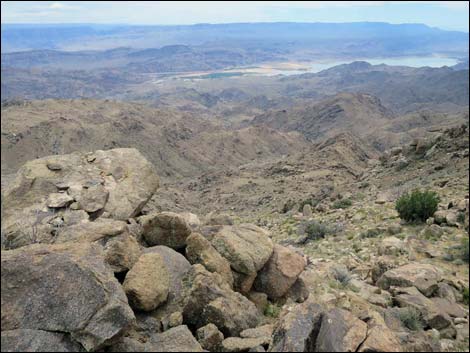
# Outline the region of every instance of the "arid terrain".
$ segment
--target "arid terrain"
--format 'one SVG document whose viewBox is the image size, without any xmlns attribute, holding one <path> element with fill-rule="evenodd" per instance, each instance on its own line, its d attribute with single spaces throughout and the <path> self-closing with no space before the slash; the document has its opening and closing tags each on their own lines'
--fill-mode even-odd
<svg viewBox="0 0 470 353">
<path fill-rule="evenodd" d="M 215 38 L 210 47 L 194 41 L 184 26 L 178 31 L 169 30 L 159 40 L 188 39 L 184 44 L 149 49 L 145 43 L 150 34 L 138 28 L 107 29 L 103 39 L 90 29 L 86 46 L 70 29 L 68 40 L 51 36 L 52 47 L 35 48 L 26 38 L 16 41 L 18 52 L 2 53 L 1 164 L 2 190 L 2 351 L 203 351 L 254 352 L 320 351 L 396 352 L 405 351 L 469 351 L 469 266 L 468 262 L 469 178 L 469 61 L 450 67 L 407 67 L 353 61 L 316 72 L 305 72 L 307 59 L 315 49 L 316 40 L 304 46 L 289 42 L 284 51 L 274 52 L 275 43 L 268 41 L 255 53 L 247 39 L 228 53 Z M 439 198 L 436 212 L 420 222 L 407 222 L 397 213 L 396 202 L 403 195 L 416 189 L 435 192 Z M 462 36 L 448 32 L 448 44 L 439 40 L 419 48 L 423 52 L 466 53 Z M 140 47 L 112 49 L 112 41 L 135 35 L 141 33 Z M 323 59 L 340 46 L 335 42 L 325 48 Z M 300 70 L 290 75 L 270 75 L 275 70 Z M 351 39 L 350 47 L 365 45 L 360 37 Z M 211 32 L 201 24 L 200 34 L 212 38 Z M 383 47 L 378 54 L 386 55 L 391 49 Z M 111 49 L 94 50 L 103 43 Z M 61 51 L 73 47 L 77 52 Z"/>
</svg>

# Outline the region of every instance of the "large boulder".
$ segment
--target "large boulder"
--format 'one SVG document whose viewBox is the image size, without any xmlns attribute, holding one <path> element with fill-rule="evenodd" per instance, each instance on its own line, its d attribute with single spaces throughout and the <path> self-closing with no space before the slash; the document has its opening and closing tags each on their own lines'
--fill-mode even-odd
<svg viewBox="0 0 470 353">
<path fill-rule="evenodd" d="M 377 282 L 378 287 L 388 290 L 391 286 L 402 287 L 409 287 L 413 286 L 415 287 L 426 296 L 430 297 L 438 290 L 438 284 L 442 278 L 442 273 L 437 267 L 428 264 L 412 263 L 387 271 L 381 276 Z"/>
<path fill-rule="evenodd" d="M 192 269 L 182 281 L 184 286 L 185 293 L 183 301 L 183 310 L 184 322 L 194 327 L 198 328 L 211 323 L 215 324 L 222 333 L 227 337 L 239 335 L 241 331 L 258 326 L 260 320 L 260 316 L 254 304 L 241 294 L 234 292 L 219 274 L 208 272 L 201 264 L 193 265 Z"/>
<path fill-rule="evenodd" d="M 151 311 L 155 309 L 167 299 L 170 285 L 169 272 L 161 256 L 156 253 L 146 253 L 141 256 L 126 276 L 123 285 L 124 290 L 129 300 L 130 305 L 137 310 L 147 311 Z"/>
<path fill-rule="evenodd" d="M 212 236 L 210 240 L 215 249 L 229 262 L 231 267 L 234 272 L 235 282 L 235 288 L 243 292 L 248 292 L 256 277 L 258 271 L 260 271 L 269 259 L 273 251 L 273 244 L 267 232 L 257 226 L 249 224 L 241 224 L 243 225 L 224 226 L 219 229 L 216 234 Z"/>
<path fill-rule="evenodd" d="M 271 352 L 311 352 L 315 351 L 316 337 L 320 329 L 323 315 L 323 307 L 310 301 L 307 301 L 297 306 L 283 315 L 275 326 L 269 350 Z"/>
<path fill-rule="evenodd" d="M 191 265 L 184 256 L 169 247 L 163 246 L 154 246 L 156 247 L 145 248 L 143 253 L 154 253 L 160 255 L 169 273 L 169 289 L 167 301 L 158 307 L 156 311 L 153 313 L 155 317 L 164 320 L 169 317 L 173 312 L 182 312 L 182 302 L 185 294 L 184 291 L 183 280 L 191 269 Z"/>
<path fill-rule="evenodd" d="M 388 328 L 384 320 L 380 314 L 376 312 L 372 312 L 370 316 L 367 321 L 368 328 L 366 340 L 362 343 L 358 351 L 361 352 L 402 352 L 402 347 L 394 333 Z"/>
<path fill-rule="evenodd" d="M 78 342 L 87 350 L 95 350 L 117 337 L 136 319 L 128 303 L 124 291 L 111 270 L 104 262 L 104 254 L 100 246 L 88 243 L 67 243 L 54 245 L 37 244 L 9 251 L 1 251 L 1 325 L 3 330 L 27 329 L 68 333 L 74 341 Z"/>
<path fill-rule="evenodd" d="M 71 209 L 87 211 L 94 219 L 105 215 L 110 218 L 123 221 L 138 215 L 144 206 L 158 188 L 159 180 L 152 165 L 135 149 L 129 147 L 105 151 L 98 151 L 86 154 L 77 152 L 67 155 L 58 155 L 45 157 L 27 162 L 18 172 L 12 183 L 3 192 L 2 231 L 5 235 L 7 247 L 14 248 L 38 242 L 51 242 L 57 229 L 61 225 L 50 221 Z"/>
<path fill-rule="evenodd" d="M 284 296 L 295 282 L 300 274 L 305 269 L 306 263 L 303 257 L 288 248 L 276 244 L 274 246 L 273 253 L 269 260 L 258 274 L 254 284 L 255 291 L 266 293 L 270 299 L 277 299 Z"/>
<path fill-rule="evenodd" d="M 219 254 L 207 239 L 200 234 L 196 233 L 192 233 L 187 239 L 186 256 L 191 264 L 201 264 L 210 272 L 217 272 L 222 276 L 230 286 L 233 286 L 233 281 L 234 281 L 229 262 Z"/>
<path fill-rule="evenodd" d="M 172 212 L 163 212 L 161 213 L 151 214 L 139 217 L 139 222 L 142 226 L 143 230 L 143 236 L 146 242 L 151 246 L 162 245 L 176 249 L 180 249 L 186 247 L 186 239 L 192 232 L 191 228 L 186 221 L 185 217 Z"/>
<path fill-rule="evenodd" d="M 356 352 L 360 346 L 362 342 L 364 342 L 367 336 L 367 324 L 357 318 L 349 312 L 344 310 L 335 308 L 330 311 L 323 317 L 320 330 L 316 339 L 315 348 L 315 352 Z"/>
</svg>

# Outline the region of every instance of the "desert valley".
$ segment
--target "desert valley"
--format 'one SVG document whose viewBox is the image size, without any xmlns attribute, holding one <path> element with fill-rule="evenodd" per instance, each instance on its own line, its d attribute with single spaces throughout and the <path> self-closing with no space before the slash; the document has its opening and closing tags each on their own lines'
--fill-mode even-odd
<svg viewBox="0 0 470 353">
<path fill-rule="evenodd" d="M 2 351 L 40 351 L 161 352 L 165 351 L 288 352 L 332 352 L 469 351 L 469 84 L 468 33 L 414 24 L 395 25 L 378 22 L 338 23 L 298 23 L 294 22 L 172 26 L 50 25 L 2 24 L 1 84 L 2 261 Z"/>
</svg>

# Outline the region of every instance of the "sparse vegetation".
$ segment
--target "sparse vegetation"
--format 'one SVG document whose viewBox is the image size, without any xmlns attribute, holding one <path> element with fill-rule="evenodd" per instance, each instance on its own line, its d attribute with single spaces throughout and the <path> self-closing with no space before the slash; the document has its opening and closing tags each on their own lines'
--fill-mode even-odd
<svg viewBox="0 0 470 353">
<path fill-rule="evenodd" d="M 460 224 L 464 224 L 465 220 L 465 212 L 459 212 L 457 215 L 457 222 L 462 223 Z"/>
<path fill-rule="evenodd" d="M 404 326 L 412 331 L 418 331 L 423 329 L 423 321 L 422 314 L 416 309 L 410 307 L 400 311 L 399 316 L 400 321 L 402 322 Z"/>
<path fill-rule="evenodd" d="M 294 201 L 289 199 L 284 204 L 281 211 L 282 213 L 286 213 L 290 211 L 290 210 L 294 208 L 295 204 L 295 202 Z"/>
<path fill-rule="evenodd" d="M 469 288 L 464 288 L 462 292 L 463 298 L 463 303 L 468 306 L 469 304 Z"/>
<path fill-rule="evenodd" d="M 469 263 L 469 258 L 470 256 L 469 251 L 470 253 L 469 244 L 469 238 L 467 237 L 463 239 L 462 238 L 460 249 L 460 257 L 464 262 Z"/>
<path fill-rule="evenodd" d="M 349 199 L 339 199 L 341 200 L 337 200 L 333 203 L 332 208 L 337 209 L 344 209 L 349 207 L 352 205 L 352 201 Z"/>
<path fill-rule="evenodd" d="M 319 202 L 319 201 L 312 198 L 308 198 L 300 202 L 299 207 L 299 212 L 302 212 L 305 205 L 308 204 L 313 208 L 317 206 Z"/>
<path fill-rule="evenodd" d="M 440 199 L 436 192 L 430 191 L 425 191 L 415 190 L 410 193 L 406 193 L 399 198 L 395 204 L 395 208 L 399 214 L 400 218 L 408 222 L 412 222 L 417 223 L 424 222 L 436 212 Z"/>
<path fill-rule="evenodd" d="M 278 318 L 280 314 L 281 310 L 281 308 L 279 305 L 272 303 L 268 303 L 264 311 L 264 315 L 270 317 L 274 318 Z"/>
<path fill-rule="evenodd" d="M 304 232 L 307 236 L 309 240 L 316 240 L 324 238 L 330 231 L 329 227 L 326 225 L 320 222 L 313 220 L 312 221 L 308 221 L 303 224 Z"/>
<path fill-rule="evenodd" d="M 347 287 L 349 284 L 352 278 L 349 272 L 346 268 L 341 267 L 337 267 L 333 269 L 334 273 L 334 277 L 343 287 Z"/>
<path fill-rule="evenodd" d="M 382 232 L 380 229 L 376 228 L 371 228 L 361 233 L 360 236 L 362 238 L 373 238 L 378 236 L 382 234 Z"/>
</svg>

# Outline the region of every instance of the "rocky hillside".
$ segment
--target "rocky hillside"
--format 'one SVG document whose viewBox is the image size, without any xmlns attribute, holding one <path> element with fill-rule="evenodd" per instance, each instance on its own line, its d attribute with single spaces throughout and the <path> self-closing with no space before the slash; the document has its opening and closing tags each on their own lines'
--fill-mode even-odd
<svg viewBox="0 0 470 353">
<path fill-rule="evenodd" d="M 271 157 L 277 157 L 302 150 L 307 144 L 298 134 L 283 133 L 271 129 L 252 127 L 235 130 L 226 129 L 215 120 L 208 121 L 192 115 L 169 109 L 156 109 L 142 104 L 92 100 L 43 100 L 28 102 L 21 101 L 2 107 L 1 139 L 2 147 L 2 173 L 13 173 L 27 160 L 54 154 L 71 153 L 77 151 L 85 152 L 97 149 L 106 149 L 120 147 L 131 147 L 139 149 L 158 169 L 163 178 L 169 177 L 192 176 L 208 170 L 221 169 L 227 166 L 237 166 L 257 159 L 261 160 Z"/>
<path fill-rule="evenodd" d="M 386 152 L 380 161 L 355 144 L 352 137 L 343 134 L 314 148 L 317 154 L 309 156 L 318 162 L 353 151 L 356 159 L 344 161 L 341 180 L 317 190 L 308 203 L 287 207 L 278 213 L 266 214 L 254 224 L 249 222 L 250 216 L 234 217 L 219 212 L 205 213 L 201 207 L 196 214 L 183 211 L 177 213 L 153 208 L 156 199 L 169 196 L 159 191 L 157 169 L 136 150 L 124 148 L 43 157 L 26 163 L 4 190 L 2 209 L 2 351 L 41 350 L 64 351 L 284 351 L 422 351 L 461 350 L 468 346 L 468 266 L 458 262 L 460 241 L 468 237 L 460 213 L 468 212 L 468 185 L 465 192 L 460 178 L 468 174 L 468 141 L 467 126 L 446 130 L 432 140 L 419 140 L 407 147 Z M 439 177 L 434 182 L 447 185 L 440 209 L 425 227 L 400 223 L 391 203 L 396 196 L 392 188 L 394 175 L 402 174 L 408 188 L 416 182 L 421 160 L 431 167 L 438 159 L 449 167 L 433 168 L 432 177 L 442 176 L 443 171 L 453 169 L 452 177 L 443 184 Z M 298 167 L 309 158 L 300 156 L 293 165 L 248 165 L 239 172 L 255 167 L 277 182 L 305 174 Z M 257 182 L 247 183 L 246 193 L 257 195 Z M 318 172 L 310 177 L 325 186 Z M 354 165 L 359 165 L 362 171 L 354 176 Z M 382 180 L 381 184 L 371 185 L 372 180 Z M 322 235 L 318 223 L 327 229 Z"/>
</svg>

